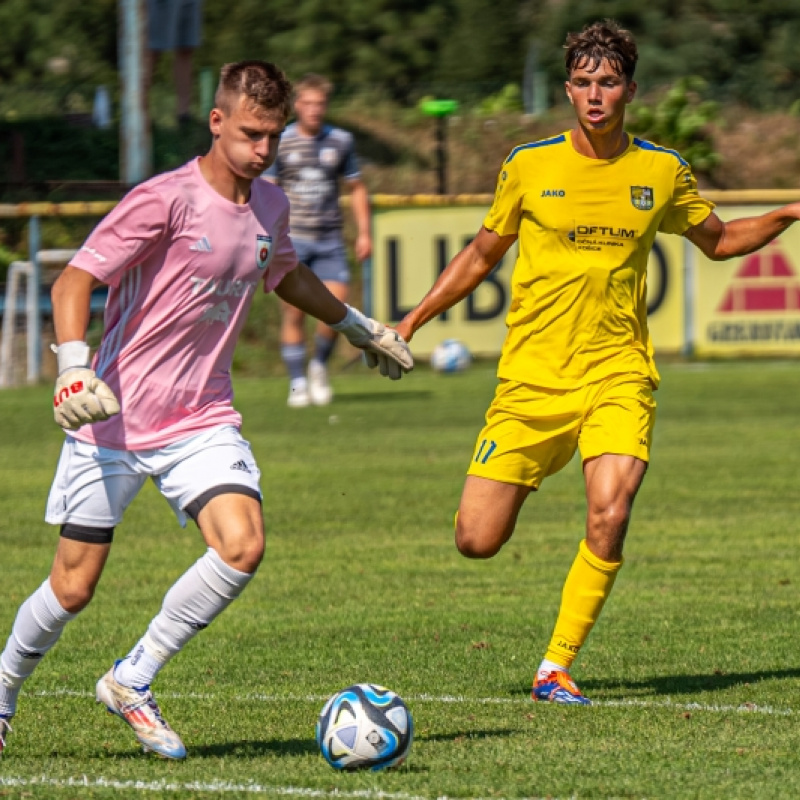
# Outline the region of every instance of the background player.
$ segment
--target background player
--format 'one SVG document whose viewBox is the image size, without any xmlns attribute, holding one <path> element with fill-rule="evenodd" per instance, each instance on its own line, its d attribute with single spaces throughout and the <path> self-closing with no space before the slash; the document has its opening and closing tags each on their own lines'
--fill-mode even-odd
<svg viewBox="0 0 800 800">
<path fill-rule="evenodd" d="M 191 121 L 191 100 L 193 53 L 200 46 L 202 33 L 202 0 L 148 0 L 147 7 L 148 33 L 148 44 L 150 52 L 149 77 L 150 83 L 157 67 L 161 54 L 167 51 L 174 51 L 173 73 L 177 100 L 177 120 L 180 125 Z"/>
<path fill-rule="evenodd" d="M 566 37 L 566 91 L 577 117 L 575 128 L 559 136 L 515 148 L 504 162 L 492 207 L 475 239 L 452 260 L 425 297 L 396 328 L 407 340 L 420 327 L 471 293 L 519 238 L 519 256 L 513 273 L 507 335 L 498 367 L 499 383 L 474 451 L 456 519 L 456 544 L 461 553 L 471 558 L 490 558 L 511 538 L 523 502 L 543 479 L 564 467 L 580 447 L 587 500 L 586 534 L 564 585 L 560 610 L 551 641 L 532 686 L 534 700 L 588 704 L 568 672 L 598 617 L 622 564 L 622 550 L 634 500 L 647 468 L 655 415 L 652 393 L 659 381 L 647 326 L 645 281 L 648 255 L 657 231 L 684 235 L 714 261 L 752 252 L 774 238 L 800 217 L 800 203 L 761 216 L 724 223 L 712 212 L 713 205 L 700 197 L 688 164 L 676 153 L 629 136 L 623 129 L 626 105 L 634 99 L 637 52 L 632 36 L 608 20 Z"/>
<path fill-rule="evenodd" d="M 198 525 L 209 550 L 169 589 L 160 611 L 127 656 L 114 664 L 97 683 L 97 699 L 129 724 L 144 747 L 168 758 L 183 758 L 186 747 L 165 721 L 148 687 L 163 666 L 243 591 L 260 563 L 265 548 L 258 466 L 240 432 L 241 418 L 232 405 L 230 371 L 234 347 L 258 285 L 333 326 L 357 346 L 369 350 L 368 360 L 394 379 L 413 365 L 407 347 L 394 333 L 338 301 L 297 257 L 288 236 L 288 201 L 281 190 L 258 178 L 274 157 L 289 111 L 291 85 L 273 64 L 251 60 L 224 66 L 210 119 L 212 147 L 206 156 L 139 185 L 100 223 L 52 288 L 59 372 L 54 400 L 56 421 L 68 430 L 48 502 L 46 520 L 62 530 L 50 576 L 20 608 L 0 661 L 0 745 L 2 749 L 21 685 L 58 639 L 65 625 L 90 602 L 108 556 L 115 527 L 149 475 L 184 525 L 190 516 Z M 103 340 L 91 366 L 85 341 L 92 288 L 101 282 L 110 285 Z"/>
<path fill-rule="evenodd" d="M 355 256 L 359 262 L 368 258 L 372 250 L 368 191 L 360 176 L 352 134 L 324 122 L 332 86 L 326 78 L 311 73 L 296 83 L 294 106 L 296 121 L 288 126 L 281 140 L 277 157 L 265 176 L 285 189 L 290 201 L 291 236 L 300 260 L 309 266 L 337 298 L 344 302 L 348 299 L 350 274 L 342 232 L 343 221 L 339 204 L 339 186 L 342 179 L 350 189 L 353 213 L 357 229 Z M 314 351 L 306 372 L 305 317 L 303 310 L 282 303 L 281 353 L 290 377 L 289 406 L 325 405 L 332 400 L 332 392 L 326 366 L 335 346 L 336 331 L 319 321 L 314 339 Z"/>
</svg>

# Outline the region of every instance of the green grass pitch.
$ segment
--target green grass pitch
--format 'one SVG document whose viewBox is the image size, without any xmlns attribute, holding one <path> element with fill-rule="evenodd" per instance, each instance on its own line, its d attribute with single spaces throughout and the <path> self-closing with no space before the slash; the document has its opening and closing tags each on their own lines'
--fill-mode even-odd
<svg viewBox="0 0 800 800">
<path fill-rule="evenodd" d="M 410 800 L 420 798 L 786 798 L 800 796 L 800 650 L 798 646 L 800 526 L 800 368 L 791 362 L 664 365 L 652 465 L 638 498 L 628 538 L 626 562 L 605 612 L 573 671 L 581 687 L 596 703 L 591 709 L 533 705 L 528 698 L 530 680 L 551 632 L 562 583 L 582 535 L 585 508 L 580 466 L 575 460 L 525 505 L 516 534 L 497 558 L 475 563 L 458 555 L 452 543 L 452 521 L 468 460 L 495 382 L 492 365 L 476 365 L 465 374 L 444 377 L 422 369 L 395 385 L 357 368 L 335 378 L 336 400 L 330 408 L 286 409 L 284 380 L 236 380 L 237 404 L 263 473 L 268 548 L 260 573 L 238 602 L 169 664 L 153 686 L 166 716 L 185 739 L 190 756 L 180 764 L 142 755 L 127 727 L 93 703 L 94 681 L 140 636 L 172 581 L 204 550 L 196 528 L 181 529 L 152 485 L 141 492 L 120 528 L 98 593 L 25 687 L 6 756 L 0 762 L 0 797 L 290 797 Z M 0 638 L 4 641 L 19 603 L 46 577 L 57 533 L 41 520 L 61 441 L 50 415 L 50 390 L 47 386 L 0 392 Z M 380 682 L 404 696 L 415 718 L 416 738 L 406 765 L 390 773 L 337 774 L 319 756 L 312 733 L 323 699 L 351 682 Z"/>
</svg>

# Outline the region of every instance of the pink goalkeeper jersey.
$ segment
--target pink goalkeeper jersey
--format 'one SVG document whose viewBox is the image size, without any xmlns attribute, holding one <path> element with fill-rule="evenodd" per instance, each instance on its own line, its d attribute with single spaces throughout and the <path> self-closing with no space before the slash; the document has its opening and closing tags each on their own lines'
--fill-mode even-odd
<svg viewBox="0 0 800 800">
<path fill-rule="evenodd" d="M 103 338 L 92 365 L 120 400 L 121 412 L 107 421 L 86 425 L 71 435 L 79 440 L 117 449 L 133 450 L 159 448 L 215 425 L 242 423 L 232 404 L 231 366 L 235 345 L 258 284 L 270 292 L 298 262 L 289 238 L 288 201 L 282 190 L 260 178 L 253 182 L 249 204 L 237 205 L 223 198 L 203 179 L 197 158 L 177 170 L 155 177 L 134 188 L 95 228 L 71 263 L 109 285 Z"/>
</svg>

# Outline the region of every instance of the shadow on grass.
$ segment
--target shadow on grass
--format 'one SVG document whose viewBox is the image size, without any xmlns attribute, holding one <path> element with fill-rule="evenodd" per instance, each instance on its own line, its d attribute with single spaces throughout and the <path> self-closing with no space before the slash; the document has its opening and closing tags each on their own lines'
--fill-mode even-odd
<svg viewBox="0 0 800 800">
<path fill-rule="evenodd" d="M 305 739 L 291 739 L 289 740 L 277 740 L 263 741 L 243 740 L 189 748 L 189 756 L 213 758 L 233 758 L 250 759 L 261 756 L 304 756 L 318 753 L 319 749 L 313 740 Z"/>
<path fill-rule="evenodd" d="M 460 731 L 438 734 L 425 734 L 415 735 L 415 741 L 426 742 L 458 742 L 465 741 L 469 739 L 487 739 L 501 737 L 505 737 L 521 733 L 519 729 L 505 729 L 477 730 L 471 729 L 466 731 Z"/>
<path fill-rule="evenodd" d="M 707 674 L 656 676 L 638 681 L 629 681 L 614 679 L 583 679 L 580 685 L 587 690 L 621 690 L 639 694 L 644 693 L 659 695 L 673 695 L 720 691 L 745 684 L 756 684 L 766 680 L 780 680 L 800 678 L 800 667 L 778 670 L 768 670 L 748 672 L 725 672 L 712 670 Z"/>
<path fill-rule="evenodd" d="M 251 741 L 246 740 L 189 748 L 188 757 L 251 759 L 255 757 L 272 756 L 284 757 L 314 755 L 319 754 L 319 749 L 315 741 L 307 739 L 295 739 L 291 740 Z M 437 734 L 415 735 L 415 742 L 460 742 L 481 739 L 490 739 L 518 734 L 520 730 L 510 729 L 496 729 L 492 730 L 471 730 Z M 427 771 L 427 768 L 416 768 L 406 763 L 402 770 Z M 127 757 L 128 754 L 115 754 L 115 757 Z"/>
<path fill-rule="evenodd" d="M 800 678 L 800 667 L 780 670 L 769 670 L 749 672 L 726 672 L 713 670 L 706 674 L 658 676 L 636 681 L 613 679 L 580 678 L 579 685 L 584 692 L 591 696 L 592 691 L 601 691 L 619 693 L 628 693 L 639 698 L 646 696 L 670 696 L 719 691 L 746 684 L 755 684 L 768 680 L 782 680 Z M 514 688 L 514 693 L 526 696 L 530 694 L 530 685 Z"/>
</svg>

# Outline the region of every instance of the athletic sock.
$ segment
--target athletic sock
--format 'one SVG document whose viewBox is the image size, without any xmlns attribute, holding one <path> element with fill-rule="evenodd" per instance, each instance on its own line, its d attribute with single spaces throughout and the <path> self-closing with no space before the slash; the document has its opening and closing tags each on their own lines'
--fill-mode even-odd
<svg viewBox="0 0 800 800">
<path fill-rule="evenodd" d="M 78 615 L 64 610 L 53 592 L 48 578 L 22 605 L 18 612 L 5 648 L 0 656 L 0 714 L 11 715 L 15 713 L 18 694 L 23 683 L 33 672 L 44 656 L 57 642 L 66 624 Z"/>
<path fill-rule="evenodd" d="M 281 344 L 281 356 L 286 366 L 289 376 L 291 382 L 301 378 L 305 379 L 305 371 L 306 349 L 304 344 Z"/>
<path fill-rule="evenodd" d="M 313 359 L 323 365 L 329 360 L 335 347 L 337 337 L 328 337 L 320 334 L 316 334 L 314 340 L 314 354 Z"/>
<path fill-rule="evenodd" d="M 206 627 L 240 594 L 255 573 L 243 573 L 227 565 L 213 549 L 209 548 L 205 554 L 188 570 L 178 580 L 166 594 L 161 611 L 151 622 L 147 631 L 126 657 L 116 665 L 115 674 L 116 681 L 129 688 L 143 688 L 149 686 L 163 666 L 201 630 Z"/>
<path fill-rule="evenodd" d="M 580 543 L 579 551 L 571 568 L 564 585 L 560 610 L 549 646 L 545 655 L 545 660 L 558 666 L 565 671 L 569 670 L 578 652 L 586 640 L 600 614 L 604 604 L 612 589 L 619 570 L 623 562 L 607 562 L 592 554 L 584 540 Z"/>
<path fill-rule="evenodd" d="M 542 660 L 536 674 L 536 680 L 546 679 L 551 673 L 560 671 L 565 672 L 569 672 L 566 668 L 560 664 L 546 658 Z"/>
</svg>

